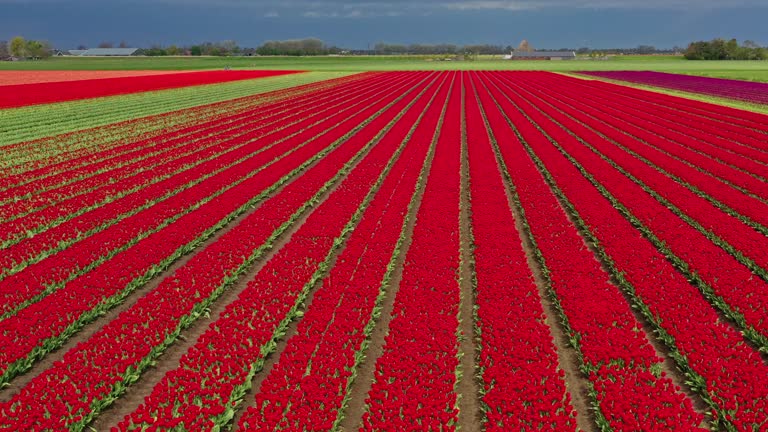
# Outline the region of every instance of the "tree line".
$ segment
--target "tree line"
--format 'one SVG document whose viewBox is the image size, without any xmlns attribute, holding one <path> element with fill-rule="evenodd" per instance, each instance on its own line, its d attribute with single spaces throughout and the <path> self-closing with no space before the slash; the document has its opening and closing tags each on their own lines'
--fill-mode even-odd
<svg viewBox="0 0 768 432">
<path fill-rule="evenodd" d="M 768 59 L 768 50 L 749 40 L 740 45 L 736 39 L 725 40 L 719 38 L 709 41 L 699 41 L 693 42 L 689 45 L 684 54 L 685 58 L 689 60 L 764 60 Z"/>
<path fill-rule="evenodd" d="M 49 42 L 41 40 L 27 40 L 20 36 L 12 38 L 10 42 L 4 41 L 0 41 L 0 59 L 11 57 L 22 58 L 41 59 L 51 57 L 51 46 Z"/>
</svg>

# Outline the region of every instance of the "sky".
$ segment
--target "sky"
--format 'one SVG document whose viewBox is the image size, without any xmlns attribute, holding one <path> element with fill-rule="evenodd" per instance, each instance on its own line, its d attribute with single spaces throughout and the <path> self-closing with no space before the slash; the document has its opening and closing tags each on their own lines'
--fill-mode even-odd
<svg viewBox="0 0 768 432">
<path fill-rule="evenodd" d="M 717 37 L 751 40 L 768 46 L 768 0 L 389 0 L 322 0 L 318 1 L 296 0 L 0 0 L 0 40 L 7 40 L 17 35 L 30 39 L 48 40 L 57 48 L 70 49 L 82 44 L 92 48 L 102 42 L 126 42 L 129 46 L 146 47 L 152 45 L 189 45 L 206 41 L 235 40 L 242 47 L 255 47 L 268 40 L 277 40 L 316 37 L 331 45 L 355 49 L 366 49 L 378 43 L 432 43 L 516 45 L 525 38 L 533 47 L 550 49 L 587 47 L 594 48 L 634 47 L 642 44 L 665 48 L 684 46 L 695 40 L 707 40 Z"/>
</svg>

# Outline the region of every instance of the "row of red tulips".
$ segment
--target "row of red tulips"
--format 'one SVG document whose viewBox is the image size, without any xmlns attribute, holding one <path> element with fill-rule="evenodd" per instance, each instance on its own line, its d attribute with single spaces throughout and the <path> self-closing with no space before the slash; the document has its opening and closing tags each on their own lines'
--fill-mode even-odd
<svg viewBox="0 0 768 432">
<path fill-rule="evenodd" d="M 531 159 L 526 153 L 526 148 L 532 148 L 538 153 L 550 143 L 538 128 L 546 129 L 547 124 L 540 119 L 528 119 L 525 100 L 508 87 L 499 76 L 485 75 L 480 77 L 487 91 L 481 91 L 480 95 L 507 169 L 513 183 L 530 231 L 530 237 L 536 248 L 550 286 L 550 294 L 560 311 L 562 320 L 574 347 L 583 361 L 581 368 L 590 380 L 596 420 L 601 429 L 636 430 L 697 430 L 702 417 L 693 410 L 691 402 L 662 371 L 662 363 L 623 296 L 588 248 Z"/>
<path fill-rule="evenodd" d="M 143 175 L 67 200 L 65 204 L 6 224 L 20 223 L 16 228 L 23 236 L 31 229 L 20 224 L 24 220 L 50 216 L 51 221 L 50 228 L 22 241 L 6 244 L 7 254 L 0 258 L 0 268 L 4 269 L 2 276 L 18 272 L 25 267 L 66 248 L 76 242 L 112 226 L 185 190 L 209 177 L 258 154 L 277 151 L 276 145 L 301 132 L 308 136 L 322 131 L 318 125 L 329 118 L 331 112 L 340 120 L 345 112 L 348 116 L 366 102 L 366 98 L 381 92 L 375 84 L 359 98 L 351 98 L 328 107 L 318 106 L 298 114 L 298 118 L 261 128 L 233 137 L 214 135 L 208 140 L 211 144 L 209 148 L 165 164 L 160 172 L 164 174 L 148 180 Z M 282 145 L 278 148 L 290 149 L 300 140 Z M 226 171 L 220 174 L 225 177 L 234 175 Z M 118 196 L 107 195 L 117 189 Z M 146 211 L 138 217 L 148 218 Z M 313 106 L 313 100 L 308 100 L 306 105 Z M 116 245 L 109 250 L 117 250 Z M 70 219 L 61 222 L 66 216 Z"/>
<path fill-rule="evenodd" d="M 525 254 L 505 190 L 505 185 L 501 173 L 497 168 L 496 154 L 478 102 L 475 88 L 479 82 L 465 87 L 465 100 L 470 192 L 476 283 L 477 325 L 480 351 L 478 366 L 481 373 L 482 385 L 481 394 L 486 420 L 485 429 L 491 431 L 527 430 L 576 430 L 575 417 L 549 327 L 546 323 L 541 299 Z"/>
<path fill-rule="evenodd" d="M 764 279 L 768 265 L 768 254 L 765 249 L 765 237 L 740 221 L 722 212 L 700 197 L 610 143 L 574 119 L 590 110 L 577 106 L 572 108 L 558 101 L 556 97 L 548 96 L 549 102 L 564 112 L 572 112 L 573 118 L 540 104 L 539 108 L 572 132 L 579 139 L 567 138 L 559 141 L 573 157 L 579 160 L 607 190 L 631 210 L 634 216 L 655 235 L 660 248 L 678 258 L 683 265 L 682 271 L 691 279 L 703 285 L 703 289 L 722 298 L 723 305 L 717 304 L 728 315 L 734 316 L 742 329 L 763 334 L 758 342 L 762 347 L 768 339 L 764 312 L 768 307 L 768 285 Z M 680 219 L 686 221 L 689 226 L 680 225 Z M 756 272 L 764 278 L 753 277 Z"/>
<path fill-rule="evenodd" d="M 592 89 L 605 90 L 621 95 L 628 100 L 651 104 L 655 106 L 667 107 L 707 121 L 714 120 L 723 130 L 750 137 L 760 140 L 764 140 L 768 130 L 764 114 L 738 109 L 716 104 L 708 103 L 680 97 L 628 87 L 600 81 L 592 81 L 586 82 L 577 78 L 565 77 L 563 82 L 574 83 L 578 85 L 586 85 Z M 761 147 L 766 149 L 766 144 Z"/>
<path fill-rule="evenodd" d="M 236 113 L 249 112 L 260 105 L 277 101 L 292 99 L 310 93 L 368 78 L 371 73 L 364 73 L 253 95 L 211 104 L 128 120 L 97 127 L 88 127 L 87 123 L 80 130 L 3 146 L 4 152 L 0 162 L 0 190 L 5 189 L 6 185 L 13 185 L 35 179 L 37 169 L 42 171 L 40 175 L 45 175 L 46 169 L 55 169 L 55 165 L 68 163 L 73 167 L 78 167 L 88 163 L 88 159 L 93 158 L 115 147 L 124 147 L 127 137 L 132 137 L 130 142 L 167 136 L 174 137 L 188 129 L 194 130 L 196 126 L 221 117 L 226 117 Z M 14 176 L 30 173 L 21 179 Z"/>
<path fill-rule="evenodd" d="M 192 248 L 191 242 L 197 244 L 247 209 L 314 161 L 319 159 L 352 129 L 387 105 L 387 99 L 381 99 L 357 114 L 346 119 L 321 135 L 304 136 L 303 139 L 317 138 L 298 148 L 288 151 L 286 157 L 276 159 L 265 169 L 206 201 L 204 206 L 182 217 L 165 229 L 144 239 L 141 248 L 131 247 L 83 277 L 75 279 L 63 287 L 0 323 L 0 341 L 11 349 L 0 353 L 0 367 L 3 372 L 2 380 L 6 381 L 31 365 L 34 360 L 59 345 L 86 322 L 92 320 L 143 284 L 158 272 L 158 267 L 165 267 L 179 256 Z M 326 127 L 335 126 L 329 122 Z"/>
<path fill-rule="evenodd" d="M 245 143 L 227 142 L 236 149 L 182 174 L 158 183 L 146 189 L 141 193 L 132 195 L 74 219 L 70 223 L 43 234 L 40 239 L 52 238 L 54 242 L 62 239 L 55 237 L 62 232 L 71 237 L 73 233 L 84 239 L 74 245 L 11 276 L 0 283 L 0 289 L 5 297 L 3 313 L 7 314 L 38 300 L 40 296 L 54 291 L 61 285 L 109 260 L 128 248 L 140 248 L 152 243 L 142 240 L 166 227 L 185 214 L 196 209 L 201 198 L 220 193 L 245 178 L 258 174 L 264 166 L 282 155 L 290 153 L 328 129 L 328 125 L 342 122 L 352 112 L 365 111 L 366 107 L 359 107 L 360 101 L 350 101 L 349 106 L 332 116 L 294 124 L 285 129 L 274 130 L 256 140 L 241 139 Z M 120 222 L 113 225 L 108 222 L 114 218 Z M 128 212 L 129 217 L 119 217 Z M 97 232 L 88 232 L 89 227 Z M 22 243 L 19 248 L 27 245 Z"/>
<path fill-rule="evenodd" d="M 381 354 L 376 363 L 373 384 L 366 400 L 366 412 L 363 417 L 363 430 L 455 430 L 458 417 L 456 385 L 458 364 L 458 318 L 460 299 L 458 279 L 460 260 L 460 232 L 459 228 L 462 122 L 462 82 L 460 73 L 452 73 L 450 93 L 444 115 L 439 126 L 434 155 L 403 267 L 402 276 L 394 301 L 391 321 Z"/>
<path fill-rule="evenodd" d="M 651 110 L 647 104 L 628 101 L 622 98 L 613 98 L 608 91 L 592 90 L 587 96 L 580 92 L 568 91 L 569 95 L 563 95 L 563 100 L 572 100 L 578 93 L 580 102 L 588 103 L 597 109 L 617 119 L 625 120 L 637 127 L 647 127 L 648 131 L 661 136 L 682 147 L 757 174 L 765 169 L 754 171 L 759 164 L 768 162 L 768 154 L 765 150 L 764 141 L 726 130 L 720 127 L 720 122 L 710 119 L 683 114 L 679 111 L 661 106 L 654 106 Z M 536 80 L 543 85 L 548 79 Z M 686 154 L 678 150 L 680 155 Z"/>
<path fill-rule="evenodd" d="M 140 139 L 130 136 L 114 145 L 86 155 L 79 154 L 71 155 L 66 160 L 12 176 L 3 176 L 3 182 L 9 186 L 0 193 L 3 219 L 40 207 L 52 200 L 72 196 L 72 192 L 60 191 L 66 187 L 76 187 L 76 192 L 81 193 L 106 182 L 113 183 L 135 173 L 154 168 L 173 155 L 176 159 L 200 149 L 198 145 L 207 141 L 211 136 L 226 134 L 233 137 L 240 133 L 250 132 L 257 122 L 261 128 L 282 118 L 281 114 L 298 113 L 296 106 L 306 105 L 306 100 L 312 98 L 317 105 L 331 100 L 339 103 L 332 92 L 318 92 L 302 97 L 281 99 L 275 103 L 264 102 L 207 118 L 198 124 L 159 135 Z M 13 200 L 17 206 L 24 204 L 18 211 L 11 211 L 14 207 L 7 204 Z M 338 90 L 349 92 L 353 86 L 344 86 Z M 56 191 L 54 195 L 47 197 L 43 194 Z M 17 202 L 24 197 L 23 203 Z M 110 173 L 107 178 L 103 173 Z"/>
<path fill-rule="evenodd" d="M 407 95 L 403 91 L 391 92 L 387 100 L 399 99 L 395 104 L 353 136 L 340 152 L 331 153 L 309 172 L 288 186 L 275 200 L 265 203 L 263 218 L 268 218 L 276 212 L 299 207 L 308 200 L 307 192 L 321 187 L 327 180 L 328 172 L 342 168 L 350 155 L 346 153 L 373 146 L 372 150 L 354 167 L 336 189 L 315 209 L 281 249 L 261 268 L 234 302 L 230 304 L 182 358 L 179 367 L 166 374 L 141 406 L 117 427 L 121 430 L 179 427 L 188 430 L 207 430 L 227 423 L 249 387 L 254 373 L 260 369 L 266 355 L 275 349 L 275 340 L 282 335 L 292 319 L 296 318 L 311 289 L 325 274 L 336 250 L 344 243 L 345 238 L 359 229 L 355 227 L 377 190 L 384 195 L 392 191 L 380 189 L 381 183 L 397 157 L 409 125 L 399 123 L 381 139 L 381 135 L 405 108 L 417 98 L 428 82 L 423 81 L 412 87 Z M 254 228 L 264 222 L 254 218 Z"/>
<path fill-rule="evenodd" d="M 300 71 L 201 71 L 159 75 L 130 77 L 110 78 L 62 82 L 53 82 L 30 84 L 7 85 L 0 88 L 0 108 L 12 108 L 33 105 L 68 101 L 133 93 L 236 81 L 296 73 Z"/>
<path fill-rule="evenodd" d="M 515 97 L 515 102 L 554 140 L 555 146 L 547 139 L 527 140 L 540 170 L 545 173 L 559 197 L 572 212 L 584 234 L 595 246 L 599 254 L 634 305 L 654 327 L 654 331 L 670 350 L 669 354 L 686 375 L 687 384 L 712 408 L 712 420 L 717 427 L 732 430 L 754 430 L 765 426 L 765 405 L 768 398 L 767 369 L 758 352 L 751 348 L 737 330 L 722 322 L 713 308 L 659 250 L 647 239 L 655 234 L 643 227 L 627 207 L 623 205 L 585 168 L 559 144 L 570 139 L 560 133 L 562 129 L 538 111 L 537 107 L 525 98 Z M 513 97 L 515 93 L 510 90 L 506 94 Z"/>
<path fill-rule="evenodd" d="M 349 389 L 356 378 L 359 364 L 365 357 L 370 335 L 381 312 L 381 303 L 385 295 L 384 288 L 391 278 L 405 235 L 405 226 L 416 203 L 415 191 L 423 186 L 427 159 L 448 91 L 447 77 L 444 73 L 440 79 L 443 85 L 435 84 L 424 97 L 418 100 L 383 139 L 379 146 L 404 142 L 402 152 L 337 258 L 336 263 L 317 290 L 293 337 L 289 340 L 277 363 L 262 383 L 254 405 L 246 410 L 240 422 L 242 429 L 287 430 L 333 430 L 343 419 L 345 406 L 350 397 Z"/>
</svg>

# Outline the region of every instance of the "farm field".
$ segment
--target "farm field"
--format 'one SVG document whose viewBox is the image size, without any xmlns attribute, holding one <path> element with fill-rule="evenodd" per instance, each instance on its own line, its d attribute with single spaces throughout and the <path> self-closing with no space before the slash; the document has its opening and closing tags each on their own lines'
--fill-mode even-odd
<svg viewBox="0 0 768 432">
<path fill-rule="evenodd" d="M 768 428 L 768 115 L 601 81 L 542 71 L 423 71 L 307 72 L 189 88 L 0 109 L 0 363 L 0 430 L 394 430 L 758 431 Z"/>
<path fill-rule="evenodd" d="M 747 82 L 738 80 L 731 80 L 664 73 L 652 71 L 607 71 L 593 72 L 584 71 L 583 75 L 605 78 L 614 80 L 684 91 L 718 97 L 734 99 L 756 104 L 768 104 L 768 83 Z"/>
<path fill-rule="evenodd" d="M 479 56 L 475 61 L 437 61 L 432 56 L 407 56 L 356 56 L 260 57 L 141 57 L 95 58 L 57 57 L 44 61 L 0 62 L 0 70 L 181 70 L 234 68 L 280 70 L 341 71 L 351 72 L 417 70 L 544 70 L 564 72 L 586 70 L 647 70 L 715 77 L 768 82 L 768 61 L 687 61 L 681 56 L 615 56 L 605 60 L 580 59 L 572 61 L 506 61 L 497 56 Z"/>
</svg>

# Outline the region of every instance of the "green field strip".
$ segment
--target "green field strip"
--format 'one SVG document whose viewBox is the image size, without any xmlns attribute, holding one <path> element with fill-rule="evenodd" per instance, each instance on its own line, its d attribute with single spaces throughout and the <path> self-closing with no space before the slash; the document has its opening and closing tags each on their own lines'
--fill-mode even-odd
<svg viewBox="0 0 768 432">
<path fill-rule="evenodd" d="M 722 78 L 768 82 L 768 61 L 687 61 L 682 56 L 660 55 L 617 55 L 602 59 L 591 59 L 579 56 L 576 60 L 550 61 L 503 60 L 501 55 L 482 55 L 461 61 L 453 59 L 444 61 L 453 55 L 378 55 L 373 56 L 303 56 L 215 57 L 183 57 L 179 56 L 157 57 L 92 58 L 74 57 L 52 58 L 44 61 L 0 62 L 0 70 L 195 70 L 233 68 L 272 70 L 346 71 L 407 70 L 541 70 L 556 71 L 601 70 L 650 70 Z"/>
<path fill-rule="evenodd" d="M 4 145 L 95 127 L 146 116 L 155 115 L 236 98 L 244 97 L 345 76 L 350 74 L 337 72 L 310 72 L 306 73 L 219 84 L 189 87 L 171 90 L 141 93 L 19 108 L 0 111 L 0 145 Z"/>
</svg>

